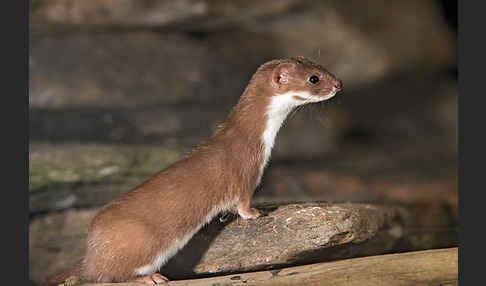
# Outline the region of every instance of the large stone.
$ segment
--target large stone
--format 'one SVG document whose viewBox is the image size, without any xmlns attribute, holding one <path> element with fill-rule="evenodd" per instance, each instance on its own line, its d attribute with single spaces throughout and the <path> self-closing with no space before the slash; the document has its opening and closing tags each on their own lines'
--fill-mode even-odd
<svg viewBox="0 0 486 286">
<path fill-rule="evenodd" d="M 285 161 L 272 161 L 265 173 L 261 187 L 256 191 L 254 200 L 258 202 L 275 201 L 281 202 L 322 200 L 332 202 L 375 202 L 404 205 L 408 206 L 410 215 L 407 221 L 411 227 L 455 227 L 458 223 L 458 203 L 457 162 L 451 159 L 444 161 L 443 153 L 434 154 L 425 150 L 420 154 L 404 154 L 383 150 L 378 146 L 374 148 L 365 147 L 345 150 L 335 155 L 305 160 Z M 32 144 L 30 148 L 29 165 L 29 183 L 30 188 L 29 205 L 31 215 L 72 208 L 98 207 L 139 184 L 173 162 L 183 157 L 185 151 L 154 146 L 120 145 L 110 145 Z"/>
<path fill-rule="evenodd" d="M 272 58 L 300 55 L 310 55 L 344 80 L 345 90 L 330 101 L 339 103 L 310 118 L 298 113 L 280 133 L 274 156 L 279 157 L 316 157 L 336 150 L 343 134 L 355 127 L 387 127 L 391 130 L 403 130 L 409 126 L 421 126 L 421 120 L 410 122 L 401 118 L 381 120 L 396 109 L 399 101 L 407 108 L 413 102 L 420 104 L 418 100 L 439 93 L 429 87 L 442 85 L 441 81 L 419 82 L 421 86 L 412 82 L 427 76 L 419 74 L 396 84 L 388 77 L 363 89 L 358 87 L 381 78 L 388 73 L 414 67 L 425 68 L 431 70 L 445 68 L 453 59 L 453 46 L 439 24 L 433 35 L 445 35 L 438 45 L 442 49 L 452 49 L 438 54 L 436 60 L 426 63 L 431 57 L 419 49 L 413 49 L 416 53 L 401 54 L 403 50 L 394 48 L 395 43 L 374 43 L 387 38 L 367 32 L 375 38 L 365 40 L 350 25 L 354 22 L 342 21 L 346 14 L 338 7 L 323 8 L 321 3 L 313 10 L 302 9 L 292 12 L 295 17 L 284 16 L 262 20 L 258 25 L 246 24 L 236 30 L 204 32 L 198 33 L 160 32 L 149 30 L 102 31 L 93 33 L 32 34 L 30 44 L 30 76 L 29 95 L 31 140 L 77 142 L 157 143 L 167 147 L 178 145 L 191 148 L 210 135 L 215 126 L 223 121 L 231 108 L 237 101 L 251 75 L 259 65 Z M 449 125 L 449 142 L 454 142 L 453 113 L 456 104 L 452 97 L 440 109 L 431 113 L 431 118 Z M 402 47 L 427 42 L 408 29 L 394 34 L 406 34 L 410 39 L 400 38 Z M 310 38 L 293 31 L 330 31 Z M 384 20 L 381 26 L 400 28 L 392 19 Z M 338 22 L 343 24 L 341 33 L 325 26 L 336 26 Z M 381 65 L 385 54 L 386 68 L 373 69 L 374 65 Z M 413 86 L 415 92 L 409 96 L 407 86 Z M 419 30 L 426 34 L 430 30 Z M 321 11 L 325 17 L 318 17 Z"/>
<path fill-rule="evenodd" d="M 237 97 L 258 65 L 269 59 L 301 55 L 308 56 L 321 63 L 342 79 L 347 89 L 378 80 L 390 73 L 416 67 L 428 70 L 439 70 L 455 64 L 455 40 L 440 14 L 439 9 L 432 1 L 409 1 L 386 3 L 379 1 L 366 1 L 367 13 L 362 13 L 363 9 L 361 2 L 353 0 L 351 4 L 342 4 L 319 1 L 299 3 L 299 8 L 267 18 L 251 18 L 236 27 L 215 30 L 200 28 L 186 32 L 177 29 L 160 31 L 148 30 L 107 30 L 77 33 L 75 29 L 65 33 L 36 33 L 35 28 L 31 28 L 30 67 L 31 78 L 30 91 L 31 106 L 84 105 L 88 103 L 99 105 L 133 106 L 135 97 L 138 104 L 150 105 L 155 97 L 160 99 L 156 102 L 180 102 L 185 98 L 198 103 L 201 98 L 217 100 L 220 96 Z M 85 10 L 95 13 L 109 9 L 121 9 L 127 13 L 138 14 L 123 6 L 139 6 L 154 14 L 162 6 L 183 6 L 206 1 L 183 1 L 176 4 L 172 1 L 154 2 L 146 6 L 126 1 L 38 1 L 31 4 L 31 9 L 42 14 L 58 13 L 58 6 L 75 10 L 86 5 Z M 274 1 L 254 1 L 250 4 L 242 1 L 211 3 L 219 8 L 228 19 L 247 19 L 245 12 L 259 10 L 260 6 L 280 12 L 292 6 L 294 1 Z M 244 13 L 240 18 L 225 13 Z M 211 19 L 222 20 L 212 14 Z M 110 19 L 103 14 L 99 19 Z M 35 18 L 36 12 L 31 12 L 31 18 Z M 107 14 L 120 15 L 119 11 Z M 122 14 L 121 19 L 129 19 Z M 261 14 L 273 14 L 267 11 Z M 191 38 L 183 37 L 187 33 Z M 81 14 L 73 11 L 72 15 Z"/>
<path fill-rule="evenodd" d="M 47 33 L 58 30 L 72 31 L 93 28 L 167 27 L 179 30 L 203 32 L 241 28 L 253 31 L 265 31 L 268 36 L 276 40 L 283 54 L 297 55 L 305 51 L 307 56 L 321 57 L 325 63 L 331 63 L 336 71 L 349 83 L 349 75 L 369 80 L 381 76 L 383 71 L 387 71 L 395 66 L 404 67 L 424 63 L 426 67 L 447 64 L 454 60 L 455 51 L 452 32 L 448 30 L 444 16 L 436 1 L 349 1 L 302 1 L 290 0 L 268 1 L 243 0 L 231 1 L 183 0 L 158 1 L 154 0 L 126 0 L 122 1 L 102 0 L 31 0 L 30 11 L 30 32 L 35 33 Z M 366 65 L 366 73 L 361 72 Z"/>
<path fill-rule="evenodd" d="M 363 204 L 347 204 L 306 203 L 282 205 L 266 204 L 258 206 L 267 214 L 254 221 L 238 219 L 230 216 L 226 222 L 215 219 L 200 231 L 181 252 L 168 262 L 161 272 L 173 279 L 186 278 L 200 275 L 266 269 L 279 266 L 296 264 L 318 259 L 322 261 L 337 254 L 331 250 L 338 245 L 358 244 L 371 239 L 380 231 L 392 227 L 399 227 L 397 209 L 388 207 Z M 39 217 L 31 221 L 29 231 L 29 253 L 30 275 L 32 280 L 39 283 L 50 273 L 68 267 L 78 261 L 84 255 L 88 224 L 98 209 L 90 210 L 71 210 Z M 387 250 L 392 244 L 383 244 L 368 250 L 372 252 Z M 330 248 L 329 257 L 321 250 Z M 394 241 L 402 235 L 395 235 Z"/>
<path fill-rule="evenodd" d="M 215 126 L 224 120 L 258 66 L 269 59 L 301 55 L 309 56 L 324 65 L 344 81 L 345 91 L 330 101 L 341 103 L 332 106 L 310 118 L 297 113 L 281 132 L 274 153 L 275 158 L 314 158 L 338 149 L 343 134 L 356 127 L 357 122 L 366 128 L 385 116 L 383 112 L 396 110 L 394 91 L 381 92 L 383 83 L 376 81 L 384 78 L 385 84 L 390 79 L 384 75 L 409 69 L 440 70 L 455 62 L 455 49 L 453 36 L 444 23 L 436 6 L 431 1 L 408 1 L 397 3 L 366 2 L 369 13 L 361 13 L 363 4 L 353 0 L 352 4 L 304 1 L 297 4 L 298 9 L 294 9 L 294 1 L 278 1 L 278 5 L 269 5 L 267 1 L 207 2 L 203 1 L 163 2 L 101 1 L 40 1 L 31 1 L 31 19 L 45 19 L 31 22 L 36 27 L 46 21 L 58 27 L 71 22 L 76 28 L 92 22 L 105 27 L 119 27 L 105 13 L 130 24 L 127 7 L 137 6 L 134 13 L 172 13 L 168 7 L 180 5 L 215 5 L 216 18 L 231 21 L 235 25 L 217 24 L 202 25 L 196 30 L 187 28 L 158 30 L 152 29 L 104 29 L 83 31 L 72 27 L 63 32 L 31 29 L 29 72 L 30 141 L 94 142 L 125 143 L 154 143 L 169 147 L 179 145 L 189 149 L 208 137 Z M 455 117 L 449 111 L 454 110 L 455 103 L 453 99 L 442 104 L 443 108 L 433 112 L 434 118 L 451 126 Z M 384 127 L 389 126 L 389 131 L 410 123 L 400 118 L 390 120 L 386 118 Z M 393 86 L 394 90 L 406 91 L 410 81 Z M 419 87 L 413 91 L 416 98 L 424 97 L 424 90 Z M 201 17 L 184 16 L 186 20 L 203 21 Z M 371 82 L 376 82 L 363 91 L 360 87 Z M 449 133 L 449 141 L 453 142 L 456 131 Z M 380 99 L 375 94 L 389 93 Z M 411 96 L 405 94 L 399 97 L 407 100 Z M 422 78 L 421 74 L 411 79 Z M 437 86 L 436 81 L 428 86 Z M 262 12 L 254 12 L 263 7 Z M 242 17 L 234 17 L 236 12 Z"/>
<path fill-rule="evenodd" d="M 59 36 L 31 36 L 29 67 L 30 74 L 29 97 L 31 108 L 76 108 L 89 107 L 148 108 L 171 103 L 191 105 L 218 100 L 225 102 L 240 95 L 217 92 L 219 83 L 216 76 L 225 72 L 222 66 L 215 67 L 212 63 L 214 59 L 208 50 L 208 46 L 195 39 L 183 35 L 148 32 L 106 33 L 88 34 L 67 34 Z M 239 75 L 237 70 L 233 76 Z M 244 86 L 244 82 L 236 86 Z"/>
<path fill-rule="evenodd" d="M 256 195 L 256 201 L 274 200 L 283 202 L 295 200 L 306 201 L 324 200 L 330 202 L 367 202 L 372 201 L 378 203 L 394 204 L 408 206 L 410 215 L 407 221 L 407 226 L 421 228 L 456 227 L 459 221 L 458 210 L 458 199 L 457 170 L 452 167 L 444 168 L 441 176 L 429 177 L 421 173 L 403 169 L 403 174 L 397 171 L 387 173 L 383 170 L 375 172 L 383 174 L 370 176 L 355 174 L 348 172 L 336 171 L 331 167 L 316 167 L 312 170 L 304 168 L 279 166 L 274 166 L 275 168 L 268 172 L 264 179 L 263 187 Z"/>
<path fill-rule="evenodd" d="M 237 101 L 251 75 L 264 60 L 264 55 L 249 57 L 242 54 L 219 54 L 220 49 L 226 50 L 224 42 L 208 43 L 181 36 L 150 33 L 129 33 L 116 36 L 112 34 L 82 35 L 68 35 L 61 37 L 34 37 L 31 47 L 31 65 L 29 134 L 31 141 L 96 142 L 131 143 L 154 143 L 169 147 L 177 145 L 187 148 L 192 148 L 209 137 L 216 126 L 224 121 L 231 108 Z M 337 107 L 322 114 L 317 107 L 312 118 L 298 112 L 281 133 L 282 143 L 276 150 L 276 155 L 292 153 L 296 156 L 314 156 L 327 152 L 335 147 L 337 136 L 346 129 L 345 111 Z M 295 139 L 307 135 L 314 139 L 304 141 Z"/>
<path fill-rule="evenodd" d="M 201 26 L 210 27 L 219 27 L 223 25 L 232 25 L 251 20 L 258 17 L 275 15 L 285 12 L 299 4 L 297 0 L 262 1 L 256 0 L 233 1 L 181 0 L 158 1 L 154 0 L 125 0 L 121 1 L 105 0 L 30 0 L 30 29 L 36 31 L 43 31 L 48 28 L 53 28 L 62 29 L 62 25 L 97 27 L 117 26 L 128 27 L 132 26 L 139 27 L 162 27 L 180 25 L 188 28 Z"/>
<path fill-rule="evenodd" d="M 74 207 L 93 207 L 102 205 L 120 194 L 141 183 L 158 171 L 168 166 L 177 160 L 183 158 L 183 150 L 151 146 L 98 145 L 88 144 L 59 145 L 55 147 L 48 144 L 31 144 L 29 151 L 29 188 L 30 192 L 29 201 L 30 212 L 35 213 L 64 209 Z"/>
</svg>

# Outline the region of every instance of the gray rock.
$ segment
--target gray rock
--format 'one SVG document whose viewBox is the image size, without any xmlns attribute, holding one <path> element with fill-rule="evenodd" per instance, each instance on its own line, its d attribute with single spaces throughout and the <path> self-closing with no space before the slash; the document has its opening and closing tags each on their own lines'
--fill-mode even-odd
<svg viewBox="0 0 486 286">
<path fill-rule="evenodd" d="M 381 110 L 393 110 L 394 101 L 389 102 L 380 109 L 370 112 L 378 99 L 366 94 L 347 99 L 356 88 L 376 81 L 391 73 L 414 68 L 430 71 L 439 70 L 449 66 L 455 61 L 455 49 L 453 36 L 444 23 L 435 5 L 428 1 L 410 1 L 388 4 L 372 1 L 366 3 L 367 13 L 362 13 L 364 4 L 354 1 L 350 4 L 320 1 L 277 1 L 250 1 L 213 2 L 197 1 L 143 1 L 37 1 L 31 3 L 31 28 L 29 72 L 30 141 L 94 142 L 159 144 L 166 147 L 182 146 L 186 149 L 190 149 L 209 136 L 216 125 L 222 122 L 242 92 L 252 74 L 260 64 L 270 59 L 300 55 L 308 56 L 321 63 L 343 80 L 346 89 L 333 102 L 359 102 L 357 111 L 346 104 L 334 105 L 310 119 L 299 113 L 282 130 L 274 154 L 275 158 L 312 158 L 338 150 L 342 135 L 352 128 L 355 121 L 367 123 L 372 115 L 382 116 Z M 180 16 L 182 20 L 166 20 L 180 27 L 160 30 L 145 28 L 127 15 L 141 19 L 144 12 L 155 15 L 174 14 L 160 19 L 175 19 Z M 191 9 L 199 5 L 212 5 L 201 18 Z M 93 30 L 77 29 L 92 22 L 106 28 Z M 52 25 L 65 27 L 65 31 L 39 28 L 48 22 Z M 188 23 L 198 23 L 198 29 L 190 28 Z M 180 15 L 174 10 L 186 11 L 186 15 Z M 436 118 L 446 116 L 438 110 Z M 450 110 L 454 105 L 449 103 L 444 110 Z M 356 116 L 361 110 L 369 114 Z M 380 86 L 375 86 L 372 92 L 376 93 Z M 165 26 L 161 20 L 156 25 Z M 451 138 L 457 133 L 449 132 Z"/>
<path fill-rule="evenodd" d="M 175 29 L 157 31 L 146 29 L 126 30 L 108 30 L 78 33 L 75 28 L 66 33 L 46 32 L 35 32 L 36 25 L 31 29 L 30 50 L 30 97 L 31 107 L 85 106 L 90 103 L 99 106 L 149 106 L 155 103 L 194 102 L 210 99 L 218 101 L 224 97 L 232 99 L 237 98 L 257 66 L 269 59 L 301 55 L 310 57 L 327 67 L 342 79 L 347 89 L 375 81 L 389 73 L 415 67 L 432 71 L 453 65 L 455 61 L 455 38 L 441 17 L 437 6 L 431 1 L 408 1 L 383 4 L 379 1 L 366 1 L 366 14 L 358 0 L 350 4 L 319 1 L 304 1 L 297 9 L 284 13 L 296 1 L 236 1 L 232 2 L 180 1 L 146 1 L 145 6 L 133 1 L 36 1 L 32 2 L 31 18 L 38 14 L 49 16 L 65 12 L 71 16 L 51 16 L 60 21 L 59 26 L 72 17 L 82 19 L 80 26 L 96 21 L 79 15 L 78 8 L 89 13 L 101 13 L 100 19 L 108 19 L 106 11 L 121 9 L 125 12 L 108 12 L 108 15 L 117 15 L 122 19 L 130 18 L 122 13 L 138 14 L 129 7 L 136 6 L 150 13 L 164 13 L 166 6 L 180 6 L 181 10 L 192 11 L 183 5 L 216 5 L 208 18 L 225 23 L 225 19 L 248 19 L 236 27 L 223 25 L 225 29 L 206 29 L 200 26 L 196 31 Z M 274 13 L 274 17 L 248 17 L 244 15 L 254 13 L 268 16 Z"/>
<path fill-rule="evenodd" d="M 361 243 L 374 237 L 378 231 L 395 223 L 397 212 L 392 208 L 371 205 L 347 204 L 308 203 L 280 205 L 267 204 L 258 206 L 267 215 L 253 221 L 231 218 L 223 224 L 218 218 L 201 230 L 181 252 L 168 262 L 161 272 L 167 272 L 169 277 L 173 279 L 192 277 L 199 275 L 262 269 L 305 262 L 316 257 L 312 257 L 315 252 L 327 248 L 331 249 L 338 245 Z M 84 254 L 87 226 L 97 210 L 71 210 L 39 217 L 31 221 L 29 229 L 29 254 L 30 276 L 33 281 L 40 283 L 47 275 L 77 262 Z M 321 259 L 325 259 L 326 255 L 319 255 Z"/>
<path fill-rule="evenodd" d="M 29 202 L 30 211 L 34 213 L 64 209 L 72 207 L 93 207 L 102 205 L 120 194 L 141 183 L 158 171 L 183 157 L 183 150 L 149 146 L 141 146 L 137 147 L 118 145 L 70 144 L 54 147 L 49 144 L 31 144 L 29 152 L 29 187 L 30 191 Z"/>
<path fill-rule="evenodd" d="M 31 26 L 34 30 L 42 30 L 56 25 L 60 25 L 107 27 L 111 26 L 160 27 L 179 25 L 187 28 L 196 26 L 213 27 L 220 27 L 224 25 L 232 25 L 251 20 L 258 17 L 275 15 L 285 12 L 299 4 L 297 0 L 261 1 L 256 0 L 236 1 L 180 0 L 159 1 L 155 0 L 126 0 L 122 1 L 98 0 L 73 0 L 69 1 L 61 0 L 31 0 L 30 10 Z"/>
<path fill-rule="evenodd" d="M 270 59 L 300 55 L 308 56 L 321 63 L 343 80 L 346 90 L 332 101 L 344 100 L 349 91 L 382 78 L 389 73 L 415 68 L 431 71 L 446 68 L 455 61 L 454 37 L 441 18 L 436 5 L 429 1 L 411 1 L 385 4 L 373 1 L 364 4 L 354 1 L 349 4 L 323 1 L 230 1 L 162 1 L 90 1 L 32 0 L 31 17 L 29 107 L 30 137 L 32 141 L 135 143 L 155 143 L 167 147 L 180 146 L 189 149 L 208 137 L 216 125 L 222 122 L 244 89 L 251 75 L 259 65 Z M 312 158 L 337 150 L 341 135 L 349 129 L 357 112 L 346 105 L 341 105 L 310 119 L 298 113 L 282 131 L 274 154 L 275 158 L 305 157 Z M 359 108 L 368 111 L 374 101 L 370 96 L 361 95 L 351 102 L 359 102 Z M 173 27 L 164 30 L 148 29 L 143 19 L 159 27 L 166 25 Z M 93 30 L 80 29 L 91 24 L 106 28 Z M 201 5 L 207 7 L 200 15 L 197 11 Z M 359 123 L 367 119 L 366 115 L 358 118 Z M 63 26 L 65 31 L 50 29 Z M 379 116 L 381 112 L 368 112 Z M 381 110 L 391 109 L 388 105 Z"/>
</svg>

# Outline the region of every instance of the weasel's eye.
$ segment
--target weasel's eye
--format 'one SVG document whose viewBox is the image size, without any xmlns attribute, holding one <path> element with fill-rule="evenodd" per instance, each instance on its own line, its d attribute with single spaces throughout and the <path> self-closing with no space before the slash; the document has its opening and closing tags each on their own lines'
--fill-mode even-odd
<svg viewBox="0 0 486 286">
<path fill-rule="evenodd" d="M 319 77 L 315 75 L 311 75 L 313 76 L 309 77 L 308 81 L 313 84 L 317 84 L 319 81 Z"/>
</svg>

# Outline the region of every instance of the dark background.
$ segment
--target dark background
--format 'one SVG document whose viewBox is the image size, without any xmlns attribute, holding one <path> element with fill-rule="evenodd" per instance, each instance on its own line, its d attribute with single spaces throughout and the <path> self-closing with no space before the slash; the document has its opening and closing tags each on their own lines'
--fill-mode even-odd
<svg viewBox="0 0 486 286">
<path fill-rule="evenodd" d="M 82 255 L 83 223 L 93 210 L 178 159 L 211 134 L 215 126 L 223 121 L 258 66 L 268 60 L 301 55 L 320 63 L 343 81 L 344 90 L 326 103 L 307 107 L 292 116 L 279 134 L 269 168 L 255 197 L 257 201 L 280 200 L 316 200 L 397 204 L 407 206 L 413 215 L 409 227 L 454 229 L 458 226 L 457 151 L 457 1 L 201 1 L 135 1 L 94 1 L 30 0 L 29 5 L 29 204 L 30 211 L 29 248 L 30 278 L 37 283 L 47 274 Z M 431 248 L 448 246 L 431 243 Z"/>
</svg>

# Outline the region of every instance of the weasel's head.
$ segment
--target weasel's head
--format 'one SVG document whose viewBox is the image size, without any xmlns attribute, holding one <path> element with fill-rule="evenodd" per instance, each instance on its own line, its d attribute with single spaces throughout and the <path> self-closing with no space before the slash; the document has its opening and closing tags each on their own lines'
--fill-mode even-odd
<svg viewBox="0 0 486 286">
<path fill-rule="evenodd" d="M 271 97 L 280 97 L 287 105 L 297 106 L 308 103 L 318 102 L 329 99 L 342 89 L 342 85 L 341 81 L 323 67 L 303 57 L 271 61 L 261 67 L 269 72 L 266 74 L 270 77 L 269 81 L 273 91 Z"/>
</svg>

